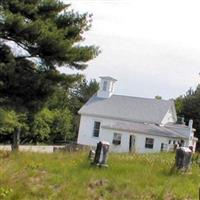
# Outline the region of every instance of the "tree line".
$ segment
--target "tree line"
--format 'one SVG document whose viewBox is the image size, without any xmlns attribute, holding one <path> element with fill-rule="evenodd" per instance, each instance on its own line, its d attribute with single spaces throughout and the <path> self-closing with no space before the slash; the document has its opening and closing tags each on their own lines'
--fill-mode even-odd
<svg viewBox="0 0 200 200">
<path fill-rule="evenodd" d="M 20 129 L 20 133 L 21 143 L 31 143 L 35 144 L 40 143 L 46 143 L 50 144 L 61 143 L 65 143 L 70 140 L 75 140 L 77 136 L 80 116 L 78 115 L 78 111 L 98 89 L 98 84 L 95 79 L 89 82 L 83 77 L 75 83 L 77 84 L 67 90 L 62 86 L 59 86 L 56 90 L 48 99 L 41 110 L 36 113 L 32 117 L 32 113 L 23 113 L 17 112 L 14 110 L 0 107 L 0 139 L 2 143 L 11 142 L 13 138 L 13 133 L 19 129 Z"/>
<path fill-rule="evenodd" d="M 20 133 L 22 138 L 35 142 L 52 142 L 57 138 L 66 139 L 76 137 L 78 119 L 77 112 L 81 105 L 87 100 L 89 95 L 97 90 L 98 84 L 94 80 L 89 83 L 87 83 L 82 75 L 78 74 L 61 74 L 58 67 L 63 67 L 79 70 L 84 70 L 87 66 L 87 62 L 96 57 L 99 53 L 98 47 L 91 45 L 83 45 L 84 38 L 83 34 L 91 28 L 92 16 L 87 13 L 81 14 L 72 10 L 69 5 L 57 0 L 0 0 L 0 134 L 2 139 L 6 135 L 9 137 Z"/>
<path fill-rule="evenodd" d="M 176 97 L 175 103 L 176 107 L 177 115 L 181 117 L 184 117 L 184 120 L 186 123 L 187 126 L 189 121 L 191 119 L 193 119 L 193 126 L 196 130 L 195 132 L 195 136 L 199 139 L 198 144 L 198 150 L 200 147 L 200 85 L 199 85 L 194 89 L 190 88 L 186 93 L 185 95 L 182 95 L 177 98 Z"/>
</svg>

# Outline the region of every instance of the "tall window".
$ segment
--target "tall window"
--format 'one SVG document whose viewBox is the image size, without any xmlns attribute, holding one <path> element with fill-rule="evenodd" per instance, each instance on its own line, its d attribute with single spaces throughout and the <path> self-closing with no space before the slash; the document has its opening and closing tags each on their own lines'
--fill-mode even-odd
<svg viewBox="0 0 200 200">
<path fill-rule="evenodd" d="M 103 91 L 106 91 L 107 89 L 107 81 L 104 81 L 103 84 Z"/>
<path fill-rule="evenodd" d="M 99 137 L 100 126 L 100 122 L 95 121 L 94 123 L 93 134 L 94 137 Z"/>
<path fill-rule="evenodd" d="M 121 134 L 119 133 L 114 133 L 113 138 L 113 142 L 112 143 L 116 145 L 120 145 L 121 143 Z"/>
<path fill-rule="evenodd" d="M 153 149 L 154 141 L 154 139 L 152 138 L 146 138 L 145 144 L 145 148 Z"/>
</svg>

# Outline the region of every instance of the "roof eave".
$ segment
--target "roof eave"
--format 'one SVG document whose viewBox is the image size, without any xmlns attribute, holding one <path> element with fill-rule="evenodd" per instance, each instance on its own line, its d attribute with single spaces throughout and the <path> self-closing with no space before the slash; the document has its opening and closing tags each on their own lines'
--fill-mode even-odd
<svg viewBox="0 0 200 200">
<path fill-rule="evenodd" d="M 122 118 L 110 116 L 95 114 L 88 113 L 86 112 L 82 112 L 81 109 L 78 111 L 78 114 L 83 115 L 95 117 L 110 119 L 123 121 L 130 122 L 145 123 L 152 124 L 156 124 L 160 125 L 160 122 L 150 121 L 143 121 L 133 120 L 126 118 Z"/>
<path fill-rule="evenodd" d="M 187 139 L 186 137 L 178 136 L 170 136 L 166 135 L 156 134 L 155 133 L 153 134 L 149 132 L 145 132 L 132 129 L 126 129 L 113 127 L 103 126 L 101 127 L 107 129 L 112 130 L 125 131 L 133 133 L 133 134 L 136 133 L 144 134 L 149 135 L 161 137 L 173 138 L 184 139 L 182 138 Z"/>
</svg>

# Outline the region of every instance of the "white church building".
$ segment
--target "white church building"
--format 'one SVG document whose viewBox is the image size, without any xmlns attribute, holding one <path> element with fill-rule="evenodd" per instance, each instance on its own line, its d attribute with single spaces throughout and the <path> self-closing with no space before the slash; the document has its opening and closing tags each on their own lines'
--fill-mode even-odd
<svg viewBox="0 0 200 200">
<path fill-rule="evenodd" d="M 87 103 L 79 110 L 79 114 L 81 115 L 79 133 L 77 143 L 84 145 L 95 146 L 100 141 L 108 141 L 110 144 L 110 150 L 114 152 L 129 152 L 146 153 L 172 150 L 176 144 L 180 144 L 183 146 L 192 146 L 194 151 L 196 147 L 197 138 L 194 137 L 194 130 L 192 127 L 192 121 L 191 119 L 188 127 L 183 123 L 177 123 L 177 117 L 174 102 L 173 100 L 163 100 L 117 95 L 113 94 L 114 90 L 115 79 L 111 77 L 100 77 L 101 79 L 99 91 L 91 97 Z"/>
</svg>

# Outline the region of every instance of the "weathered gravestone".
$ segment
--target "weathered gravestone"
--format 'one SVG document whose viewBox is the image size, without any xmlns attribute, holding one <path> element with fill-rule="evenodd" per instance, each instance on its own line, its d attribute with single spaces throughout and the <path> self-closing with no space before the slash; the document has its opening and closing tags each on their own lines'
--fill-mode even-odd
<svg viewBox="0 0 200 200">
<path fill-rule="evenodd" d="M 190 167 L 192 156 L 192 150 L 190 148 L 184 147 L 179 147 L 181 148 L 177 148 L 176 151 L 176 158 L 175 163 L 176 169 L 181 170 L 186 170 Z"/>
<path fill-rule="evenodd" d="M 92 148 L 89 152 L 88 159 L 92 162 L 93 162 L 95 155 L 95 150 L 92 150 Z"/>
<path fill-rule="evenodd" d="M 109 166 L 107 164 L 107 159 L 109 150 L 109 146 L 110 146 L 109 142 L 103 141 L 99 141 L 101 142 L 97 143 L 97 147 L 95 152 L 94 161 L 91 163 L 97 165 L 101 167 L 101 166 L 105 167 Z"/>
</svg>

